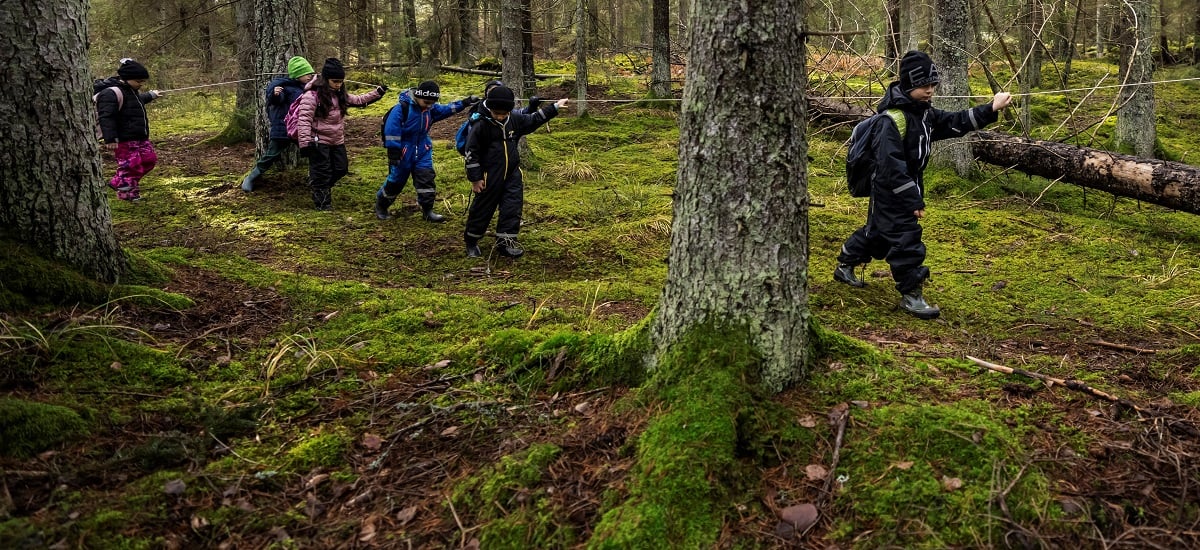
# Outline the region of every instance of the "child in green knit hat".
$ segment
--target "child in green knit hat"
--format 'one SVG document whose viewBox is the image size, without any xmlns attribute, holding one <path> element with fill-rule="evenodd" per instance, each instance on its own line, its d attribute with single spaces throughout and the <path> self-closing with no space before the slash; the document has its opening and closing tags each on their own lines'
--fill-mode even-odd
<svg viewBox="0 0 1200 550">
<path fill-rule="evenodd" d="M 241 189 L 246 192 L 254 191 L 255 180 L 277 161 L 286 150 L 294 144 L 287 135 L 285 118 L 291 104 L 304 92 L 306 84 L 313 78 L 315 72 L 310 64 L 304 57 L 294 56 L 288 60 L 286 65 L 288 76 L 272 80 L 265 89 L 268 119 L 270 124 L 269 144 L 250 172 L 242 180 Z"/>
</svg>

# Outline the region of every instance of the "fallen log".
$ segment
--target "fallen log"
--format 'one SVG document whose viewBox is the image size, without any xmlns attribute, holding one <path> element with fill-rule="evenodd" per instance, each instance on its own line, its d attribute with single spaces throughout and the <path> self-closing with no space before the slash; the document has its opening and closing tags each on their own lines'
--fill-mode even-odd
<svg viewBox="0 0 1200 550">
<path fill-rule="evenodd" d="M 1026 139 L 990 131 L 980 131 L 973 134 L 971 141 L 972 152 L 981 161 L 1000 166 L 1014 168 L 1028 174 L 1059 180 L 1190 213 L 1200 213 L 1200 167 L 1174 162 L 1151 159 L 1052 142 Z"/>
</svg>

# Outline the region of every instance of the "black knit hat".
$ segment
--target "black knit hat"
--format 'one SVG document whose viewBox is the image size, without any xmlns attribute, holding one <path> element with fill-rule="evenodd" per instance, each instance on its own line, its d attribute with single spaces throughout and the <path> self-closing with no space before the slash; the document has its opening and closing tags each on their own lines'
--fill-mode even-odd
<svg viewBox="0 0 1200 550">
<path fill-rule="evenodd" d="M 123 80 L 140 80 L 149 78 L 148 70 L 141 64 L 130 58 L 121 59 L 121 63 L 117 71 L 118 76 Z"/>
<path fill-rule="evenodd" d="M 344 79 L 346 74 L 342 63 L 337 58 L 327 58 L 324 63 L 321 72 L 322 77 L 327 80 L 334 79 Z"/>
<path fill-rule="evenodd" d="M 485 93 L 494 87 L 499 86 L 504 86 L 503 82 L 499 80 L 490 80 L 484 84 L 484 89 Z"/>
<path fill-rule="evenodd" d="M 511 89 L 502 85 L 491 89 L 487 94 L 484 104 L 487 109 L 494 112 L 511 112 L 515 105 L 515 95 Z"/>
<path fill-rule="evenodd" d="M 915 50 L 906 53 L 901 61 L 899 79 L 901 90 L 906 93 L 914 89 L 933 84 L 938 84 L 940 80 L 938 71 L 928 54 Z"/>
<path fill-rule="evenodd" d="M 416 98 L 431 99 L 435 102 L 440 98 L 440 88 L 438 84 L 431 80 L 426 80 L 428 81 L 421 82 L 413 92 L 413 94 Z"/>
</svg>

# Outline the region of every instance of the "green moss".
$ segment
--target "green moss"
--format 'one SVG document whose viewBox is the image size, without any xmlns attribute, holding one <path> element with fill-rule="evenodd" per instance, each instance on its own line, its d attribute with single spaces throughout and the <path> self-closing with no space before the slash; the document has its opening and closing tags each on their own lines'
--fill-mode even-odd
<svg viewBox="0 0 1200 550">
<path fill-rule="evenodd" d="M 28 401 L 7 397 L 0 397 L 0 454 L 17 457 L 28 457 L 48 449 L 54 446 L 87 433 L 88 429 L 87 423 L 73 410 L 62 406 Z"/>
<path fill-rule="evenodd" d="M 37 305 L 48 304 L 66 305 L 80 302 L 92 304 L 103 302 L 107 293 L 107 287 L 62 264 L 42 258 L 26 246 L 0 238 L 0 310 L 8 311 L 23 310 Z"/>
<path fill-rule="evenodd" d="M 759 365 L 758 355 L 744 331 L 726 327 L 698 326 L 689 331 L 659 357 L 656 370 L 642 391 L 663 413 L 651 420 L 637 442 L 637 464 L 631 475 L 627 500 L 605 511 L 588 546 L 596 548 L 633 548 L 659 546 L 694 548 L 712 545 L 720 532 L 727 504 L 742 484 L 737 460 L 739 412 L 755 403 L 754 379 Z"/>
<path fill-rule="evenodd" d="M 561 448 L 551 444 L 535 444 L 521 452 L 503 457 L 495 464 L 456 484 L 451 491 L 451 499 L 459 513 L 473 514 L 478 521 L 485 523 L 479 535 L 482 546 L 490 548 L 558 548 L 570 546 L 577 536 L 571 527 L 560 527 L 565 521 L 566 510 L 556 508 L 545 489 L 539 486 L 544 473 L 561 454 Z"/>
<path fill-rule="evenodd" d="M 290 467 L 295 471 L 304 472 L 316 467 L 335 467 L 343 464 L 345 459 L 344 455 L 351 447 L 351 436 L 343 430 L 335 428 L 332 432 L 322 433 L 314 433 L 305 438 L 288 450 L 287 455 Z"/>
<path fill-rule="evenodd" d="M 1035 520 L 1050 497 L 1048 481 L 1036 466 L 1029 464 L 1018 435 L 1007 424 L 1010 413 L 997 410 L 991 403 L 965 400 L 945 405 L 892 405 L 853 411 L 857 436 L 847 441 L 842 450 L 842 461 L 836 474 L 848 477 L 837 500 L 845 509 L 834 514 L 840 523 L 854 525 L 854 531 L 871 533 L 868 541 L 848 531 L 838 537 L 859 544 L 928 548 L 977 545 L 1002 540 L 1009 526 L 988 519 L 988 511 L 996 507 L 996 493 L 1013 484 L 1005 499 L 1011 506 L 1012 520 L 1022 525 Z"/>
<path fill-rule="evenodd" d="M 138 285 L 130 285 L 122 284 L 113 286 L 111 292 L 111 300 L 121 299 L 143 307 L 162 309 L 183 310 L 193 307 L 196 303 L 190 298 L 180 294 L 163 291 L 159 289 Z"/>
</svg>

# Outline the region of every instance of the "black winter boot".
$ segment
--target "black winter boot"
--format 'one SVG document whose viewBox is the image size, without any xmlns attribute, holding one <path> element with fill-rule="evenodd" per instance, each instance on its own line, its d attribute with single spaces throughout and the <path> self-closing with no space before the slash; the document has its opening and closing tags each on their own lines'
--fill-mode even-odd
<svg viewBox="0 0 1200 550">
<path fill-rule="evenodd" d="M 427 207 L 423 207 L 423 218 L 427 221 L 433 223 L 442 223 L 445 221 L 445 217 L 441 215 L 436 213 L 432 211 L 432 206 Z"/>
<path fill-rule="evenodd" d="M 902 299 L 900 307 L 912 315 L 923 320 L 931 320 L 937 318 L 940 314 L 940 309 L 936 306 L 928 304 L 923 297 L 920 289 L 907 294 L 902 294 Z"/>
<path fill-rule="evenodd" d="M 262 172 L 256 165 L 244 178 L 241 184 L 241 189 L 245 192 L 252 192 L 254 189 L 254 183 L 257 178 L 261 176 Z"/>
<path fill-rule="evenodd" d="M 848 264 L 839 263 L 835 269 L 833 276 L 834 280 L 848 285 L 853 287 L 860 288 L 867 286 L 865 282 L 857 277 L 855 273 L 855 266 Z"/>
<path fill-rule="evenodd" d="M 332 194 L 331 189 L 317 188 L 312 188 L 312 196 L 315 209 L 319 211 L 332 211 Z"/>
<path fill-rule="evenodd" d="M 499 239 L 497 246 L 499 254 L 507 257 L 517 258 L 523 255 L 524 251 L 519 242 L 514 237 L 504 237 Z"/>
<path fill-rule="evenodd" d="M 377 193 L 374 211 L 378 219 L 383 220 L 391 219 L 391 216 L 388 210 L 393 203 L 395 199 L 389 199 L 381 193 Z"/>
<path fill-rule="evenodd" d="M 481 257 L 482 254 L 477 242 L 466 242 L 466 253 L 467 257 L 472 258 Z"/>
</svg>

